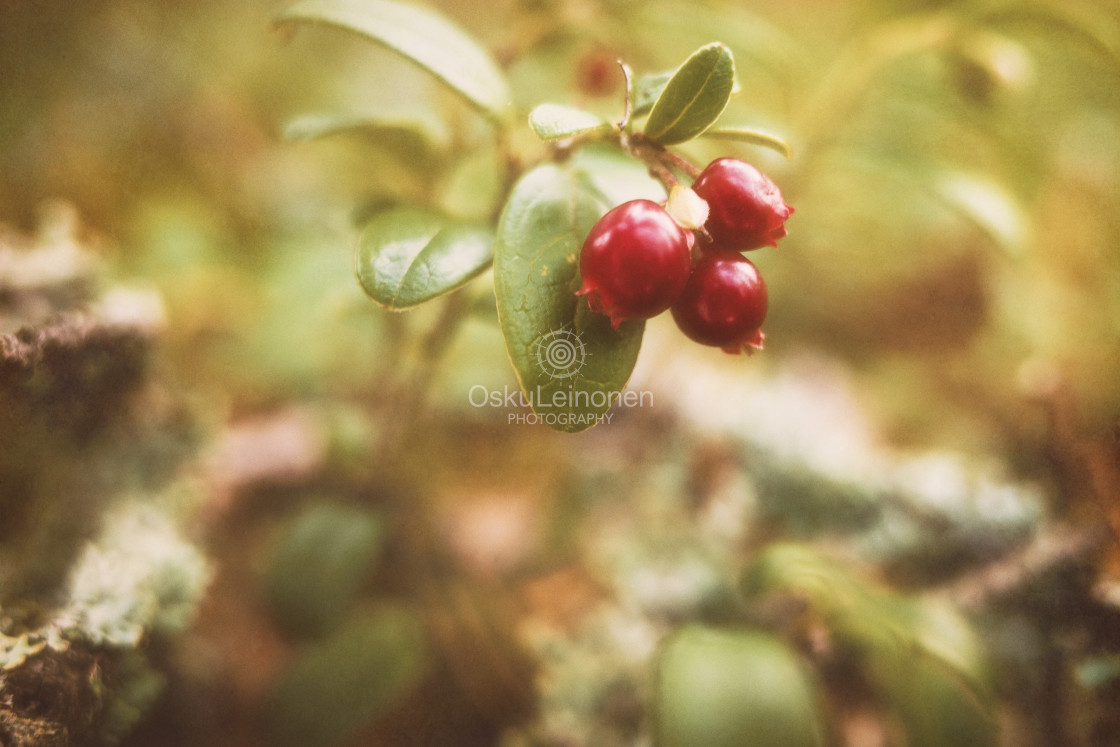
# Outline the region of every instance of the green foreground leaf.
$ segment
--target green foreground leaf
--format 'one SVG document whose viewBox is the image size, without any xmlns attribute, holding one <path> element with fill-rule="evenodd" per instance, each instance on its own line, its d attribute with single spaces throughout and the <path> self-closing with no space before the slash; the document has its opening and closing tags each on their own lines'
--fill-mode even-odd
<svg viewBox="0 0 1120 747">
<path fill-rule="evenodd" d="M 731 51 L 722 43 L 712 43 L 700 48 L 683 63 L 664 87 L 653 106 L 644 129 L 645 136 L 655 142 L 665 145 L 679 144 L 700 135 L 716 122 L 725 109 L 733 92 L 735 79 L 734 62 Z"/>
<path fill-rule="evenodd" d="M 511 96 L 505 77 L 486 51 L 461 29 L 439 14 L 427 9 L 391 0 L 304 0 L 281 13 L 275 21 L 279 26 L 298 22 L 319 23 L 348 30 L 389 48 L 423 68 L 447 85 L 490 119 L 499 124 L 508 122 L 511 114 Z"/>
<path fill-rule="evenodd" d="M 608 133 L 614 129 L 614 125 L 596 114 L 581 110 L 554 104 L 543 104 L 533 109 L 529 117 L 530 126 L 542 140 L 555 140 L 595 132 Z"/>
<path fill-rule="evenodd" d="M 645 322 L 625 322 L 615 332 L 606 316 L 587 311 L 586 302 L 573 295 L 578 288 L 578 256 L 585 236 L 611 205 L 581 170 L 573 167 L 544 164 L 525 174 L 513 189 L 499 223 L 494 256 L 495 293 L 499 318 L 509 355 L 522 388 L 535 413 L 552 428 L 574 433 L 594 426 L 620 396 L 635 366 Z"/>
<path fill-rule="evenodd" d="M 392 310 L 407 309 L 457 289 L 489 266 L 493 255 L 493 234 L 487 227 L 455 223 L 435 213 L 414 208 L 401 207 L 379 213 L 364 228 L 359 239 L 356 254 L 356 272 L 363 289 L 375 302 Z"/>
</svg>

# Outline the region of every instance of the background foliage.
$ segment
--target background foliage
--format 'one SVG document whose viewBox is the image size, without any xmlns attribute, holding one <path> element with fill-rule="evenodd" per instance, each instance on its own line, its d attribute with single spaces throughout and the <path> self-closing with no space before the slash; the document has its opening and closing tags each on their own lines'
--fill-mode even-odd
<svg viewBox="0 0 1120 747">
<path fill-rule="evenodd" d="M 1120 473 L 1120 22 L 1116 2 L 757 2 L 600 0 L 446 1 L 426 6 L 472 38 L 501 71 L 495 80 L 473 62 L 431 75 L 392 50 L 331 27 L 273 28 L 286 2 L 31 4 L 0 0 L 0 618 L 0 737 L 14 743 L 239 744 L 736 744 L 762 721 L 786 733 L 753 734 L 765 744 L 1105 744 L 1120 728 L 1116 534 Z M 647 324 L 630 389 L 652 392 L 653 407 L 617 408 L 613 422 L 576 435 L 508 421 L 522 409 L 471 406 L 470 388 L 518 388 L 495 317 L 493 272 L 466 266 L 461 290 L 404 313 L 387 312 L 364 297 L 353 260 L 366 224 L 395 216 L 486 241 L 515 178 L 554 154 L 529 126 L 529 111 L 547 101 L 617 121 L 622 97 L 618 57 L 642 75 L 667 71 L 713 40 L 733 51 L 738 87 L 723 118 L 767 131 L 792 144 L 793 158 L 735 139 L 690 140 L 680 150 L 696 163 L 733 154 L 767 171 L 796 210 L 780 249 L 754 253 L 771 289 L 766 351 L 748 360 L 688 345 L 664 317 Z M 612 198 L 660 188 L 617 155 L 589 147 L 575 156 Z M 695 681 L 708 675 L 726 683 L 715 701 Z M 378 20 L 426 29 L 429 15 Z M 738 724 L 705 714 L 761 714 Z M 426 295 L 410 285 L 400 308 Z"/>
</svg>

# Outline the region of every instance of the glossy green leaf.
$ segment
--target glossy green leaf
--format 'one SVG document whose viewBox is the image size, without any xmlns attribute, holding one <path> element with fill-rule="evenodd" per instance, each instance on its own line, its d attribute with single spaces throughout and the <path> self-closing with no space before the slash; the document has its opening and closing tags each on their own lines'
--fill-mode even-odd
<svg viewBox="0 0 1120 747">
<path fill-rule="evenodd" d="M 303 0 L 280 14 L 276 22 L 282 25 L 298 22 L 319 23 L 348 30 L 387 47 L 420 66 L 442 81 L 490 119 L 500 123 L 509 121 L 511 109 L 511 96 L 505 77 L 486 51 L 461 29 L 435 11 L 394 0 Z"/>
<path fill-rule="evenodd" d="M 622 392 L 635 365 L 645 322 L 629 321 L 614 331 L 605 315 L 588 312 L 586 302 L 573 294 L 579 288 L 578 257 L 582 242 L 597 220 L 612 206 L 578 167 L 544 164 L 525 174 L 515 186 L 499 221 L 494 260 L 495 291 L 499 319 L 509 355 L 526 398 L 541 421 L 558 430 L 577 432 L 598 424 Z"/>
<path fill-rule="evenodd" d="M 415 208 L 401 207 L 378 213 L 364 228 L 359 238 L 356 254 L 356 272 L 363 289 L 374 301 L 392 310 L 407 309 L 456 289 L 486 269 L 492 261 L 493 233 L 483 226 L 454 223 L 437 214 Z"/>
<path fill-rule="evenodd" d="M 787 159 L 792 159 L 793 155 L 792 146 L 784 140 L 776 136 L 763 132 L 747 128 L 737 127 L 712 127 L 703 133 L 704 138 L 709 138 L 729 140 L 765 147 L 777 152 Z"/>
<path fill-rule="evenodd" d="M 816 694 L 805 669 L 784 641 L 769 633 L 750 630 L 720 630 L 690 624 L 670 636 L 658 657 L 655 708 L 658 743 L 662 747 L 740 747 L 744 745 L 780 745 L 784 747 L 817 747 L 824 744 L 824 730 Z"/>
<path fill-rule="evenodd" d="M 700 48 L 688 58 L 665 85 L 652 108 L 643 133 L 651 140 L 666 145 L 682 143 L 701 134 L 715 123 L 726 107 L 734 88 L 735 71 L 732 52 L 722 43 L 713 43 Z"/>
<path fill-rule="evenodd" d="M 596 114 L 582 110 L 554 104 L 542 104 L 533 109 L 529 116 L 530 126 L 542 140 L 555 140 L 594 132 L 608 133 L 614 129 L 614 125 Z"/>
</svg>

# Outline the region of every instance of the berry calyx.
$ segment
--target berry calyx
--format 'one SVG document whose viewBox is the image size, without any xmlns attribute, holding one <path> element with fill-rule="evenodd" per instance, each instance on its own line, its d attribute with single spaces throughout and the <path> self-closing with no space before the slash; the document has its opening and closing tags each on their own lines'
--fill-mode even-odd
<svg viewBox="0 0 1120 747">
<path fill-rule="evenodd" d="M 709 204 L 709 214 L 705 229 L 717 245 L 741 251 L 756 249 L 766 245 L 777 246 L 777 241 L 787 235 L 785 221 L 795 210 L 785 203 L 777 186 L 766 176 L 749 164 L 733 158 L 721 158 L 713 161 L 703 170 L 692 185 L 692 189 Z"/>
<path fill-rule="evenodd" d="M 607 314 L 614 329 L 628 319 L 649 319 L 667 310 L 679 296 L 688 281 L 691 264 L 691 235 L 680 227 L 661 206 L 650 200 L 639 199 L 624 203 L 607 212 L 593 227 L 583 245 L 580 257 L 582 286 L 576 295 L 587 295 L 590 310 Z"/>
<path fill-rule="evenodd" d="M 686 336 L 700 344 L 722 348 L 726 352 L 734 354 L 762 348 L 764 338 L 761 327 L 767 313 L 768 301 L 766 286 L 755 265 L 737 251 L 717 247 L 703 253 L 695 265 L 689 280 L 680 296 L 670 309 L 677 325 Z"/>
</svg>

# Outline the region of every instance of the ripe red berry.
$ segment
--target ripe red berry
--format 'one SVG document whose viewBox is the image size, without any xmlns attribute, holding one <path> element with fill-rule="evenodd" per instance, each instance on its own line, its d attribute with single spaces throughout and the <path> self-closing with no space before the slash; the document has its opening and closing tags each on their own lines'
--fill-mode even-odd
<svg viewBox="0 0 1120 747">
<path fill-rule="evenodd" d="M 784 222 L 794 210 L 784 202 L 778 187 L 767 177 L 749 164 L 733 158 L 721 158 L 711 162 L 694 182 L 691 188 L 709 204 L 709 217 L 704 227 L 717 245 L 741 251 L 755 249 L 766 245 L 777 246 L 777 241 L 788 234 Z"/>
<path fill-rule="evenodd" d="M 652 318 L 668 309 L 680 294 L 688 280 L 691 266 L 691 236 L 679 226 L 659 204 L 643 199 L 624 203 L 607 212 L 593 227 L 583 245 L 580 257 L 582 286 L 576 295 L 587 295 L 590 308 L 594 311 L 607 313 L 615 330 L 624 320 Z"/>
<path fill-rule="evenodd" d="M 740 353 L 746 348 L 761 349 L 764 337 L 761 327 L 767 313 L 768 299 L 766 287 L 755 265 L 737 251 L 718 247 L 704 253 L 696 263 L 685 289 L 672 307 L 672 315 L 679 328 L 691 339 L 704 345 L 721 347 L 727 353 Z"/>
</svg>

